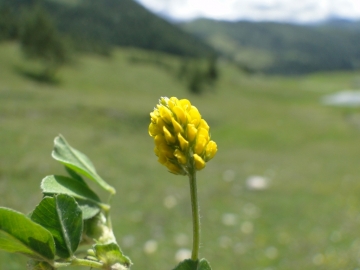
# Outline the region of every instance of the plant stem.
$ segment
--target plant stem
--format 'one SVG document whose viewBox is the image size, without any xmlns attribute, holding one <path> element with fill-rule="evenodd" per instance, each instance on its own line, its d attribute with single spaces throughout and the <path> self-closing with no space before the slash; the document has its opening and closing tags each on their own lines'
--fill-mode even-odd
<svg viewBox="0 0 360 270">
<path fill-rule="evenodd" d="M 55 262 L 54 267 L 57 268 L 65 267 L 70 266 L 85 266 L 93 268 L 103 268 L 103 263 L 95 261 L 85 259 L 81 259 L 75 258 L 68 262 Z"/>
<path fill-rule="evenodd" d="M 193 246 L 191 259 L 195 261 L 198 260 L 198 257 L 200 245 L 200 223 L 199 210 L 197 192 L 196 172 L 195 168 L 189 172 L 190 193 L 191 197 L 192 214 L 193 226 Z"/>
</svg>

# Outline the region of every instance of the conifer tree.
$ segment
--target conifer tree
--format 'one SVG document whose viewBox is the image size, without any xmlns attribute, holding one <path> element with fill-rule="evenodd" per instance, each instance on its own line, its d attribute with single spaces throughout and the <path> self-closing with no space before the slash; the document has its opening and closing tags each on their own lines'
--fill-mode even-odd
<svg viewBox="0 0 360 270">
<path fill-rule="evenodd" d="M 46 79 L 52 79 L 58 69 L 67 60 L 67 56 L 63 40 L 61 38 L 50 17 L 40 5 L 36 5 L 25 17 L 21 27 L 20 38 L 21 49 L 26 57 L 40 60 L 44 67 L 43 74 L 40 74 Z"/>
<path fill-rule="evenodd" d="M 0 4 L 0 41 L 3 40 L 7 40 L 16 38 L 18 34 L 18 22 L 14 11 L 10 6 L 10 5 L 4 3 Z"/>
</svg>

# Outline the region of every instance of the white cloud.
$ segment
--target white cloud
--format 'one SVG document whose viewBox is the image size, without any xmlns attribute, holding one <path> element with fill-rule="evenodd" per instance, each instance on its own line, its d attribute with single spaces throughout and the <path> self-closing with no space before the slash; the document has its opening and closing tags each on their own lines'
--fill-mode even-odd
<svg viewBox="0 0 360 270">
<path fill-rule="evenodd" d="M 335 16 L 353 19 L 360 19 L 360 0 L 281 0 L 136 0 L 145 6 L 157 13 L 165 14 L 173 19 L 186 20 L 201 17 L 226 20 L 236 20 L 243 19 L 260 21 L 260 20 L 283 21 L 310 22 L 325 19 L 331 16 Z"/>
</svg>

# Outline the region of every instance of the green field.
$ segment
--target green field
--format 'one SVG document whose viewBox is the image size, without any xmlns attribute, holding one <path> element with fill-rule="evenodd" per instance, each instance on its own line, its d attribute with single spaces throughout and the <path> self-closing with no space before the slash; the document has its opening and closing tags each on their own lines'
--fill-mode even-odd
<svg viewBox="0 0 360 270">
<path fill-rule="evenodd" d="M 24 62 L 16 44 L 9 43 L 0 45 L 0 205 L 26 213 L 31 211 L 41 199 L 40 182 L 47 174 L 66 174 L 61 165 L 50 158 L 55 136 L 61 132 L 70 144 L 88 155 L 94 163 L 100 175 L 116 188 L 117 193 L 113 200 L 112 216 L 117 238 L 123 250 L 134 262 L 132 269 L 171 269 L 176 265 L 175 254 L 181 248 L 191 248 L 191 215 L 187 177 L 170 175 L 158 162 L 153 152 L 153 141 L 148 134 L 149 115 L 161 95 L 190 99 L 210 125 L 212 138 L 218 145 L 218 154 L 198 176 L 198 182 L 202 227 L 202 246 L 199 254 L 211 262 L 213 269 L 276 270 L 319 270 L 360 269 L 360 134 L 359 111 L 323 106 L 319 101 L 323 95 L 346 89 L 360 88 L 360 73 L 328 73 L 297 77 L 270 77 L 263 75 L 245 75 L 228 63 L 220 63 L 221 78 L 214 91 L 195 97 L 168 71 L 150 63 L 129 63 L 129 55 L 145 53 L 129 49 L 118 49 L 112 58 L 82 55 L 59 71 L 59 84 L 51 85 L 33 81 L 18 71 L 32 67 L 33 63 Z M 25 269 L 26 257 L 0 251 L 0 269 Z M 270 185 L 266 190 L 256 191 L 247 189 L 246 180 L 251 174 L 270 178 Z M 145 253 L 144 244 L 150 240 L 157 241 L 157 250 L 152 253 Z M 166 61 L 177 64 L 177 58 L 163 56 Z"/>
</svg>

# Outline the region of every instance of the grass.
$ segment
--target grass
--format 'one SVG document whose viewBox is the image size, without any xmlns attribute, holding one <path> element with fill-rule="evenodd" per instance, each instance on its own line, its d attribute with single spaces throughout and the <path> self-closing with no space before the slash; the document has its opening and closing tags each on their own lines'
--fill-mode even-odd
<svg viewBox="0 0 360 270">
<path fill-rule="evenodd" d="M 172 269 L 175 265 L 175 252 L 181 248 L 191 248 L 191 212 L 187 178 L 169 174 L 156 160 L 153 151 L 153 143 L 147 132 L 149 115 L 160 96 L 173 96 L 190 99 L 198 108 L 211 127 L 212 139 L 218 143 L 219 153 L 198 176 L 202 229 L 202 245 L 199 256 L 208 258 L 214 269 L 252 269 L 256 270 L 295 269 L 359 269 L 360 234 L 358 230 L 360 219 L 360 172 L 359 159 L 360 139 L 359 126 L 347 120 L 348 110 L 323 106 L 318 102 L 323 95 L 344 89 L 354 88 L 359 81 L 360 73 L 328 73 L 297 77 L 269 77 L 262 75 L 246 76 L 227 63 L 221 63 L 221 78 L 214 92 L 199 96 L 190 95 L 182 84 L 163 69 L 150 64 L 129 62 L 129 55 L 145 53 L 130 49 L 118 49 L 111 59 L 86 55 L 81 56 L 73 63 L 60 71 L 58 84 L 49 84 L 33 81 L 17 72 L 16 67 L 31 67 L 32 62 L 24 62 L 15 43 L 0 45 L 0 204 L 26 213 L 32 210 L 41 199 L 39 183 L 47 175 L 65 173 L 61 165 L 50 158 L 54 136 L 61 132 L 71 145 L 86 153 L 93 161 L 100 175 L 117 189 L 112 212 L 115 233 L 123 250 L 134 262 L 133 269 Z M 0 269 L 24 269 L 27 260 L 19 255 L 0 252 Z M 262 175 L 271 179 L 269 188 L 262 191 L 251 191 L 246 188 L 246 179 L 251 175 Z M 150 254 L 144 252 L 144 243 L 154 239 L 158 244 L 157 250 Z M 224 175 L 229 172 L 234 176 L 232 181 L 224 181 Z M 224 218 L 233 217 L 231 226 L 224 224 Z M 166 60 L 177 64 L 177 58 L 165 56 Z"/>
</svg>

